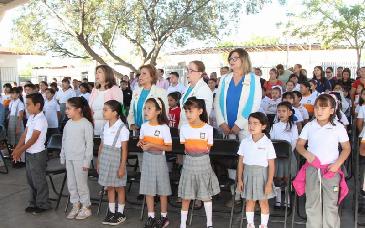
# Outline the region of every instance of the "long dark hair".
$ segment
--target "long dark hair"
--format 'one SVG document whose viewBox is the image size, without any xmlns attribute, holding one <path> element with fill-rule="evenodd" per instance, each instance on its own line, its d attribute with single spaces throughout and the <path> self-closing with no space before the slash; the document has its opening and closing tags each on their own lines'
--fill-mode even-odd
<svg viewBox="0 0 365 228">
<path fill-rule="evenodd" d="M 315 66 L 314 69 L 316 68 L 320 70 L 321 72 L 321 77 L 319 81 L 322 85 L 325 84 L 326 79 L 324 70 L 323 70 L 322 66 Z M 318 80 L 315 75 L 313 71 L 313 79 L 317 81 L 318 81 Z"/>
<path fill-rule="evenodd" d="M 289 110 L 293 112 L 292 113 L 289 117 L 289 119 L 285 130 L 287 131 L 291 131 L 292 128 L 294 124 L 294 116 L 295 112 L 292 106 L 292 104 L 286 101 L 279 103 L 277 107 L 277 109 L 280 107 L 285 107 Z M 279 116 L 278 119 L 279 121 Z"/>
<path fill-rule="evenodd" d="M 92 112 L 89 105 L 87 100 L 83 97 L 73 97 L 67 100 L 67 102 L 68 104 L 77 109 L 81 108 L 81 113 L 83 117 L 87 119 L 92 125 L 94 128 L 94 123 L 93 119 Z"/>
<path fill-rule="evenodd" d="M 201 109 L 203 110 L 202 114 L 199 115 L 200 120 L 206 123 L 208 123 L 208 116 L 204 99 L 199 99 L 195 97 L 192 97 L 188 98 L 183 107 L 185 111 L 186 110 L 190 110 L 193 108 Z"/>
<path fill-rule="evenodd" d="M 314 104 L 314 106 L 327 107 L 333 108 L 335 111 L 334 113 L 330 115 L 329 120 L 329 121 L 333 126 L 337 126 L 336 125 L 334 122 L 336 115 L 336 110 L 337 112 L 336 105 L 336 100 L 331 95 L 327 94 L 322 94 L 318 96 Z"/>
<path fill-rule="evenodd" d="M 126 118 L 124 114 L 123 113 L 122 107 L 121 103 L 115 100 L 110 100 L 104 103 L 104 105 L 108 106 L 114 113 L 114 110 L 125 125 L 126 122 Z"/>
<path fill-rule="evenodd" d="M 95 72 L 99 69 L 102 69 L 103 73 L 104 71 L 105 79 L 105 89 L 109 89 L 116 85 L 116 82 L 114 74 L 114 69 L 107 65 L 100 65 L 96 67 Z M 100 83 L 98 83 L 96 87 L 98 90 L 101 86 Z"/>
<path fill-rule="evenodd" d="M 169 125 L 168 124 L 169 121 L 166 114 L 165 105 L 161 98 L 149 98 L 150 99 L 147 99 L 145 103 L 150 103 L 154 104 L 155 107 L 157 111 L 160 111 L 160 115 L 159 113 L 157 117 L 158 124 L 162 125 L 163 124 Z M 160 103 L 160 104 L 155 100 L 157 99 Z"/>
<path fill-rule="evenodd" d="M 90 88 L 88 83 L 81 83 L 79 86 L 79 88 L 82 87 L 86 90 L 86 93 L 90 93 L 90 91 L 91 93 Z"/>
<path fill-rule="evenodd" d="M 19 95 L 19 98 L 22 103 L 24 103 L 24 99 L 22 95 L 21 90 L 17 87 L 12 87 L 10 90 L 10 94 L 14 93 Z"/>
<path fill-rule="evenodd" d="M 252 118 L 257 119 L 259 120 L 260 124 L 264 125 L 267 127 L 261 132 L 263 133 L 269 138 L 270 138 L 269 129 L 269 125 L 270 125 L 269 121 L 267 117 L 264 113 L 260 112 L 254 112 L 249 115 L 248 119 Z"/>
</svg>

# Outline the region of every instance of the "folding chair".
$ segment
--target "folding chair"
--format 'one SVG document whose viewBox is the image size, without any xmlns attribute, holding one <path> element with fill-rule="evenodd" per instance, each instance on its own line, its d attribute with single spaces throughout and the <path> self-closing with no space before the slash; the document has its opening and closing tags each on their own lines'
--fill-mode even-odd
<svg viewBox="0 0 365 228">
<path fill-rule="evenodd" d="M 57 210 L 62 196 L 66 196 L 62 194 L 66 181 L 67 177 L 66 168 L 65 166 L 60 164 L 59 158 L 54 158 L 47 161 L 46 175 L 48 176 L 52 187 L 52 189 L 57 196 L 58 196 L 56 200 L 57 202 L 55 210 Z M 53 151 L 60 152 L 62 147 L 62 135 L 60 134 L 55 134 L 51 136 L 49 141 L 47 145 L 47 150 L 48 152 Z M 61 189 L 57 192 L 53 179 L 53 177 L 60 174 L 64 174 L 64 177 L 61 185 Z M 53 200 L 55 199 L 50 199 Z"/>
<path fill-rule="evenodd" d="M 285 192 L 285 196 L 284 205 L 285 207 L 284 220 L 271 220 L 271 222 L 276 223 L 284 223 L 284 228 L 286 228 L 287 224 L 288 210 L 289 205 L 288 198 L 290 197 L 291 185 L 292 178 L 291 173 L 291 169 L 292 149 L 291 145 L 288 141 L 282 140 L 272 140 L 272 141 L 275 151 L 277 159 L 281 159 L 289 161 L 288 162 L 288 168 L 289 172 L 288 183 L 283 187 L 282 188 Z M 281 217 L 283 216 L 276 215 L 272 215 L 272 217 Z"/>
<path fill-rule="evenodd" d="M 9 170 L 5 159 L 1 150 L 0 151 L 0 158 L 2 161 L 4 165 L 4 169 L 6 170 L 0 170 L 0 173 L 3 174 L 8 174 L 9 172 Z"/>
</svg>

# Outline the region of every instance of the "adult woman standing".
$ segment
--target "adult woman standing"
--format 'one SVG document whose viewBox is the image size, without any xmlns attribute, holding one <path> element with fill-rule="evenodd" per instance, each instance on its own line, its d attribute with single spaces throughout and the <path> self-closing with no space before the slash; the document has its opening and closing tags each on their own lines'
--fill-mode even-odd
<svg viewBox="0 0 365 228">
<path fill-rule="evenodd" d="M 321 66 L 317 66 L 314 68 L 313 75 L 313 79 L 316 80 L 317 84 L 317 86 L 316 90 L 320 93 L 331 91 L 331 85 L 329 81 L 325 76 L 325 72 L 324 72 L 322 67 Z M 312 92 L 314 92 L 313 90 Z"/>
<path fill-rule="evenodd" d="M 262 94 L 260 78 L 250 71 L 252 70 L 251 63 L 248 53 L 242 48 L 238 48 L 230 52 L 228 59 L 232 72 L 226 75 L 221 79 L 216 96 L 215 103 L 215 109 L 218 126 L 222 129 L 225 135 L 237 136 L 241 139 L 248 134 L 248 126 L 247 119 L 250 114 L 259 110 Z"/>
<path fill-rule="evenodd" d="M 127 120 L 131 130 L 139 130 L 141 126 L 144 122 L 143 108 L 146 100 L 150 98 L 161 98 L 164 104 L 166 110 L 168 110 L 167 101 L 167 92 L 163 89 L 156 86 L 156 83 L 158 79 L 157 72 L 156 68 L 153 65 L 150 64 L 141 66 L 139 70 L 140 70 L 139 83 L 141 86 L 137 88 L 133 91 L 131 103 L 129 112 Z"/>
<path fill-rule="evenodd" d="M 240 141 L 249 134 L 248 127 L 248 118 L 250 114 L 259 110 L 262 97 L 262 92 L 260 78 L 251 71 L 252 67 L 249 55 L 243 48 L 237 48 L 229 53 L 228 59 L 232 72 L 222 77 L 217 91 L 214 105 L 216 116 L 218 126 L 222 129 L 224 135 L 230 139 L 235 139 L 239 138 Z M 217 162 L 225 169 L 220 171 L 225 172 L 228 168 L 228 175 L 231 179 L 235 179 L 236 174 L 234 165 L 236 160 L 225 159 Z M 239 202 L 239 194 L 236 194 L 235 201 Z M 229 201 L 226 205 L 231 205 Z M 234 192 L 233 188 L 230 189 Z"/>
<path fill-rule="evenodd" d="M 203 62 L 199 61 L 193 61 L 188 64 L 187 71 L 188 72 L 187 79 L 189 84 L 184 93 L 180 101 L 181 108 L 184 105 L 188 98 L 195 97 L 199 99 L 203 99 L 205 102 L 207 113 L 210 114 L 213 106 L 213 93 L 203 79 L 203 74 L 205 71 L 205 66 Z M 185 112 L 181 111 L 180 117 L 179 128 L 184 124 L 188 123 L 186 117 Z"/>
<path fill-rule="evenodd" d="M 95 88 L 93 89 L 89 99 L 89 104 L 91 108 L 93 113 L 94 123 L 94 135 L 101 135 L 105 122 L 103 116 L 103 111 L 104 103 L 110 100 L 116 100 L 122 104 L 123 104 L 123 93 L 116 84 L 115 76 L 114 75 L 114 70 L 110 66 L 106 65 L 100 65 L 96 67 L 96 73 L 95 80 L 97 84 Z"/>
</svg>

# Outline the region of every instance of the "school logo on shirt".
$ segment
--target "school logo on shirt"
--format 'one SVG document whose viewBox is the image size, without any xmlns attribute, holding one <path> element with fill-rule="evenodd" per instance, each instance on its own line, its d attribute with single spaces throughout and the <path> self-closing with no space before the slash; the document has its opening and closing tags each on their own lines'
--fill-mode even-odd
<svg viewBox="0 0 365 228">
<path fill-rule="evenodd" d="M 154 136 L 159 136 L 160 135 L 160 131 L 156 130 L 154 134 Z"/>
<path fill-rule="evenodd" d="M 206 134 L 204 133 L 200 133 L 200 139 L 205 139 Z"/>
</svg>

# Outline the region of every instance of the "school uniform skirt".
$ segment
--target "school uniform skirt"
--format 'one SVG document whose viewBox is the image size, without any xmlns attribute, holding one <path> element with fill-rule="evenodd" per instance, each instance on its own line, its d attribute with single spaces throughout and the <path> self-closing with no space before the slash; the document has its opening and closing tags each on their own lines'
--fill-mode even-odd
<svg viewBox="0 0 365 228">
<path fill-rule="evenodd" d="M 165 155 L 163 154 L 156 154 L 148 152 L 143 152 L 143 159 L 141 173 L 140 188 L 139 193 L 143 195 L 147 195 L 154 196 L 156 195 L 163 196 L 171 195 L 171 188 L 168 168 Z"/>
<path fill-rule="evenodd" d="M 213 170 L 211 166 L 210 159 L 209 155 L 205 155 L 196 157 L 195 156 L 186 155 L 184 158 L 183 166 L 178 189 L 178 196 L 183 199 L 187 199 L 210 200 L 213 196 L 219 194 L 220 190 L 218 179 Z"/>
<path fill-rule="evenodd" d="M 255 165 L 244 165 L 243 182 L 244 183 L 243 190 L 241 196 L 247 200 L 260 200 L 269 199 L 275 197 L 274 188 L 274 184 L 272 187 L 272 191 L 269 195 L 265 195 L 265 186 L 267 182 L 268 178 L 268 167 L 259 166 Z"/>
<path fill-rule="evenodd" d="M 24 128 L 23 121 L 20 122 L 19 131 L 19 132 L 20 133 L 16 134 L 16 129 L 18 118 L 19 117 L 11 115 L 10 117 L 9 115 L 9 120 L 7 132 L 8 142 L 11 145 L 16 146 L 19 141 L 21 136 L 24 131 Z"/>
<path fill-rule="evenodd" d="M 118 177 L 118 173 L 120 165 L 121 157 L 121 150 L 120 148 L 112 147 L 114 146 L 103 145 L 103 149 L 98 159 L 99 161 L 99 177 L 98 182 L 101 186 L 116 187 L 122 187 L 126 186 L 127 180 L 127 170 L 125 170 L 125 175 L 121 178 Z"/>
</svg>

